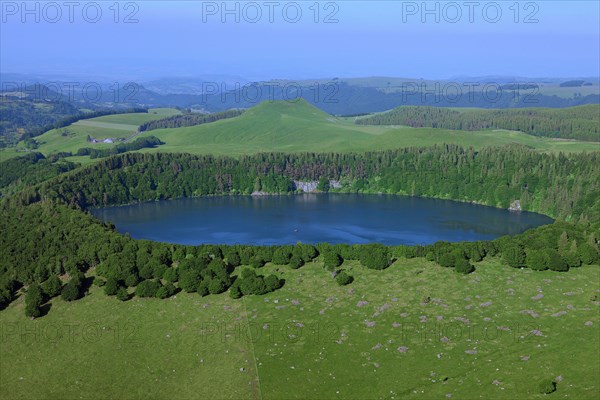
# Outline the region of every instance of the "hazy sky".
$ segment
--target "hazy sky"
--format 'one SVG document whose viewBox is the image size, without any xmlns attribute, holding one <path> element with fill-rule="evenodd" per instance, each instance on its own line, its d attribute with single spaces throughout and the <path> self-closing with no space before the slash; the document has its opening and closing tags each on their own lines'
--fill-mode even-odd
<svg viewBox="0 0 600 400">
<path fill-rule="evenodd" d="M 423 78 L 447 78 L 459 75 L 512 75 L 536 77 L 598 76 L 600 67 L 600 10 L 598 1 L 488 1 L 427 2 L 426 7 L 431 13 L 425 13 L 421 2 L 385 1 L 289 2 L 285 1 L 227 2 L 226 9 L 234 11 L 226 15 L 222 2 L 185 1 L 179 2 L 142 1 L 120 2 L 118 16 L 113 1 L 80 2 L 70 8 L 63 2 L 30 2 L 25 10 L 21 2 L 1 1 L 1 72 L 87 74 L 142 79 L 166 76 L 195 76 L 205 74 L 231 74 L 253 79 L 372 76 L 376 75 Z"/>
</svg>

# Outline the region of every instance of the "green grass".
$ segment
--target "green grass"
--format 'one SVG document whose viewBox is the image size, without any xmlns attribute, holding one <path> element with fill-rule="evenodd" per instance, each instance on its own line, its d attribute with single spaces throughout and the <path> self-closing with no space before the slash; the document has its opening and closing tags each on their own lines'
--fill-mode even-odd
<svg viewBox="0 0 600 400">
<path fill-rule="evenodd" d="M 573 141 L 563 141 L 536 137 L 518 132 L 491 130 L 469 132 L 428 128 L 416 128 L 355 125 L 352 119 L 333 117 L 302 101 L 296 103 L 276 102 L 265 102 L 249 110 L 240 117 L 218 121 L 214 123 L 190 127 L 170 129 L 154 130 L 144 134 L 157 136 L 167 144 L 158 148 L 144 151 L 160 151 L 238 155 L 266 151 L 300 152 L 307 151 L 324 152 L 331 151 L 342 152 L 390 149 L 412 146 L 429 146 L 434 144 L 451 143 L 479 148 L 489 146 L 517 143 L 533 147 L 542 151 L 591 151 L 600 149 L 598 144 Z"/>
<path fill-rule="evenodd" d="M 425 128 L 415 128 L 396 126 L 376 126 L 356 125 L 353 118 L 339 118 L 328 115 L 304 101 L 294 102 L 263 102 L 238 117 L 190 127 L 154 130 L 141 134 L 157 136 L 167 144 L 157 148 L 140 150 L 154 152 L 183 152 L 197 154 L 231 155 L 235 156 L 270 151 L 293 152 L 358 152 L 450 143 L 468 147 L 481 148 L 487 146 L 498 146 L 515 143 L 528 146 L 544 152 L 576 152 L 600 150 L 600 144 L 596 143 L 535 137 L 520 132 L 501 130 L 465 131 Z M 81 121 L 68 127 L 69 137 L 63 137 L 57 129 L 47 132 L 36 139 L 42 143 L 38 151 L 47 154 L 63 151 L 76 152 L 79 148 L 91 146 L 86 140 L 87 135 L 101 139 L 109 137 L 126 138 L 136 132 L 138 124 L 149 118 L 156 119 L 179 111 L 171 109 L 158 109 L 157 114 L 124 114 L 107 116 Z M 0 152 L 0 156 L 7 158 L 17 155 L 14 150 Z M 112 146 L 111 144 L 94 144 L 98 149 Z"/>
<path fill-rule="evenodd" d="M 58 152 L 69 152 L 76 153 L 78 149 L 83 147 L 106 148 L 112 147 L 114 145 L 101 143 L 91 144 L 86 141 L 88 135 L 97 139 L 116 138 L 127 138 L 136 133 L 139 125 L 145 122 L 162 118 L 180 113 L 177 109 L 159 108 L 157 109 L 150 109 L 148 113 L 135 113 L 110 115 L 77 121 L 65 128 L 53 129 L 35 138 L 40 144 L 38 151 L 46 155 Z M 25 149 L 22 141 L 16 148 L 4 149 L 0 152 L 1 159 L 8 159 L 23 154 L 18 151 Z M 62 132 L 66 130 L 68 134 L 63 137 Z"/>
<path fill-rule="evenodd" d="M 298 270 L 268 265 L 262 273 L 277 272 L 287 283 L 276 293 L 233 300 L 226 294 L 204 297 L 182 293 L 168 300 L 136 299 L 123 303 L 95 289 L 83 299 L 70 304 L 56 298 L 48 315 L 32 321 L 24 317 L 22 298 L 0 313 L 2 344 L 0 391 L 15 399 L 46 398 L 215 398 L 296 399 L 447 398 L 525 399 L 546 398 L 537 392 L 538 381 L 563 376 L 554 397 L 586 399 L 595 398 L 600 390 L 597 357 L 600 351 L 599 304 L 589 300 L 600 289 L 600 269 L 596 266 L 574 269 L 565 274 L 506 268 L 493 260 L 478 264 L 476 273 L 464 276 L 420 259 L 398 261 L 385 271 L 368 271 L 354 262 L 343 264 L 357 280 L 349 286 L 339 287 L 319 263 L 310 263 Z M 540 315 L 536 318 L 520 313 L 530 309 Z M 58 328 L 65 336 L 54 340 Z M 405 354 L 397 350 L 401 345 L 409 348 Z M 541 292 L 545 296 L 539 300 L 531 299 Z M 538 328 L 543 337 L 529 333 Z M 450 339 L 446 344 L 439 339 L 445 336 Z M 476 348 L 476 355 L 464 352 Z M 421 303 L 429 295 L 433 301 Z M 566 310 L 564 316 L 551 315 Z M 369 302 L 358 308 L 359 301 Z M 369 328 L 366 321 L 376 322 Z"/>
</svg>

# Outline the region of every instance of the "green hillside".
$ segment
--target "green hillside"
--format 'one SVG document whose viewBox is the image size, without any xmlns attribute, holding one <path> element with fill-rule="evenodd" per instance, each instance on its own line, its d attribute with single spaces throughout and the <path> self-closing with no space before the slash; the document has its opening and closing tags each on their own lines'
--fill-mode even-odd
<svg viewBox="0 0 600 400">
<path fill-rule="evenodd" d="M 101 141 L 107 138 L 127 139 L 136 133 L 140 124 L 146 122 L 163 118 L 180 113 L 177 109 L 160 109 L 152 109 L 147 113 L 134 113 L 107 115 L 78 121 L 64 128 L 53 129 L 35 138 L 39 144 L 38 151 L 46 155 L 59 152 L 69 152 L 76 153 L 78 149 L 91 146 L 87 139 L 88 135 Z M 20 154 L 16 151 L 23 151 L 25 147 L 24 143 L 20 142 L 16 149 L 0 153 L 2 161 Z M 115 144 L 95 143 L 92 147 L 100 149 L 110 148 Z"/>
<path fill-rule="evenodd" d="M 181 128 L 153 130 L 151 134 L 158 137 L 167 144 L 157 149 L 147 151 L 163 151 L 238 155 L 266 151 L 300 152 L 305 151 L 325 152 L 332 151 L 340 152 L 390 149 L 412 146 L 425 146 L 443 143 L 452 143 L 479 148 L 485 146 L 503 145 L 513 143 L 523 144 L 544 151 L 575 151 L 598 150 L 597 144 L 574 141 L 563 141 L 535 137 L 519 132 L 500 130 L 464 131 L 427 128 L 373 126 L 355 125 L 351 119 L 334 117 L 323 112 L 303 100 L 294 103 L 286 102 L 264 102 L 248 110 L 242 116 L 203 125 Z"/>
<path fill-rule="evenodd" d="M 140 151 L 183 152 L 195 154 L 239 155 L 273 151 L 286 152 L 360 152 L 449 143 L 478 148 L 489 146 L 501 146 L 513 143 L 525 145 L 541 151 L 564 152 L 597 151 L 600 147 L 597 143 L 538 137 L 515 131 L 495 129 L 475 130 L 440 129 L 431 127 L 415 128 L 405 126 L 357 125 L 354 118 L 337 118 L 322 111 L 303 100 L 296 102 L 274 101 L 263 102 L 248 110 L 241 116 L 189 127 L 160 129 L 144 132 L 140 136 L 155 136 L 167 143 L 157 148 Z M 139 125 L 150 120 L 157 120 L 178 113 L 175 109 L 155 109 L 146 114 L 119 114 L 79 121 L 65 128 L 51 130 L 36 138 L 40 146 L 35 150 L 47 155 L 58 152 L 70 152 L 74 154 L 81 148 L 91 146 L 87 141 L 87 135 L 101 140 L 107 138 L 128 138 L 137 132 Z M 23 153 L 25 147 L 22 141 L 17 148 L 0 150 L 0 157 L 4 160 Z M 92 147 L 100 149 L 109 148 L 115 144 L 96 143 Z M 89 158 L 76 157 L 78 162 L 90 162 Z"/>
</svg>

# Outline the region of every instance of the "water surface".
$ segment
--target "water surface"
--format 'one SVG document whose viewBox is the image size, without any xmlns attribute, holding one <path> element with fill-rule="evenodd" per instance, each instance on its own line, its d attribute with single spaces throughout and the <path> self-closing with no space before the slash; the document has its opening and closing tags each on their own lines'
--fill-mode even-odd
<svg viewBox="0 0 600 400">
<path fill-rule="evenodd" d="M 429 244 L 438 241 L 471 241 L 492 239 L 503 235 L 520 233 L 527 229 L 552 222 L 551 218 L 535 213 L 523 212 L 519 213 L 501 209 L 451 201 L 386 195 L 330 194 L 307 194 L 292 196 L 235 196 L 190 198 L 92 210 L 93 214 L 100 219 L 113 222 L 120 233 L 129 233 L 133 238 L 191 245 L 204 244 L 248 244 L 261 245 L 328 242 L 333 243 L 362 243 L 377 242 L 389 245 L 408 244 Z"/>
</svg>

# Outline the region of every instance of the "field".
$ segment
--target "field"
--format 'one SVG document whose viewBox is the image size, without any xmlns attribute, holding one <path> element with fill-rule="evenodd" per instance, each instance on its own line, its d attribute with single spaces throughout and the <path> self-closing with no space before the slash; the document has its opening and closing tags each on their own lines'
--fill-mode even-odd
<svg viewBox="0 0 600 400">
<path fill-rule="evenodd" d="M 309 264 L 297 270 L 267 265 L 264 273 L 275 271 L 288 282 L 281 290 L 270 294 L 233 300 L 226 294 L 204 297 L 181 293 L 168 300 L 135 298 L 123 303 L 105 296 L 95 286 L 87 297 L 69 304 L 55 298 L 50 314 L 32 321 L 24 317 L 21 297 L 0 314 L 2 333 L 2 360 L 0 391 L 15 399 L 46 398 L 253 398 L 257 399 L 292 398 L 342 399 L 465 398 L 507 399 L 546 398 L 536 388 L 542 378 L 558 381 L 555 397 L 590 399 L 598 395 L 600 336 L 599 302 L 590 300 L 600 289 L 600 270 L 595 266 L 573 269 L 567 273 L 506 268 L 493 259 L 479 264 L 475 273 L 465 276 L 420 259 L 400 260 L 385 271 L 368 270 L 351 261 L 344 266 L 357 278 L 351 285 L 340 288 L 318 262 Z"/>
<path fill-rule="evenodd" d="M 542 138 L 514 131 L 500 130 L 465 131 L 427 128 L 414 128 L 399 126 L 376 126 L 356 125 L 353 118 L 337 118 L 323 112 L 304 101 L 294 102 L 264 102 L 250 109 L 238 117 L 197 126 L 147 131 L 141 134 L 158 136 L 166 144 L 154 149 L 145 149 L 140 151 L 182 152 L 201 154 L 230 155 L 234 156 L 271 151 L 294 152 L 358 152 L 416 146 L 426 146 L 448 143 L 477 148 L 515 143 L 524 145 L 546 152 L 575 152 L 600 150 L 598 143 Z M 123 114 L 106 116 L 80 121 L 66 128 L 48 131 L 35 139 L 41 144 L 37 150 L 45 154 L 69 151 L 75 154 L 79 148 L 93 146 L 99 148 L 106 148 L 114 145 L 101 143 L 91 145 L 87 141 L 87 135 L 98 139 L 113 138 L 128 138 L 135 134 L 140 123 L 178 113 L 175 109 L 156 109 L 147 114 Z M 23 147 L 22 142 L 17 148 L 0 151 L 1 158 L 6 159 L 19 155 Z M 86 157 L 82 160 L 85 163 L 93 161 Z"/>
<path fill-rule="evenodd" d="M 108 138 L 129 138 L 137 132 L 139 125 L 145 122 L 162 118 L 179 113 L 179 111 L 174 109 L 164 109 L 152 109 L 147 113 L 135 113 L 110 115 L 88 119 L 78 121 L 64 128 L 57 129 L 53 129 L 35 138 L 40 145 L 38 150 L 46 155 L 58 152 L 69 152 L 76 153 L 79 148 L 94 146 L 94 148 L 108 148 L 114 145 L 101 143 L 91 144 L 87 141 L 87 136 L 102 140 Z M 19 154 L 16 150 L 21 150 L 25 148 L 22 141 L 15 150 L 0 152 L 3 160 Z"/>
<path fill-rule="evenodd" d="M 214 123 L 184 128 L 153 130 L 143 134 L 157 136 L 167 144 L 147 151 L 178 152 L 224 154 L 237 155 L 267 151 L 300 152 L 304 151 L 321 152 L 335 151 L 340 152 L 377 150 L 416 146 L 428 146 L 436 144 L 451 143 L 478 148 L 513 143 L 523 144 L 544 151 L 591 151 L 600 149 L 599 145 L 587 142 L 569 141 L 540 138 L 514 131 L 490 130 L 472 132 L 440 129 L 354 125 L 352 118 L 334 118 L 303 101 L 295 103 L 283 102 L 265 102 L 249 110 L 240 117 L 218 121 Z"/>
</svg>

